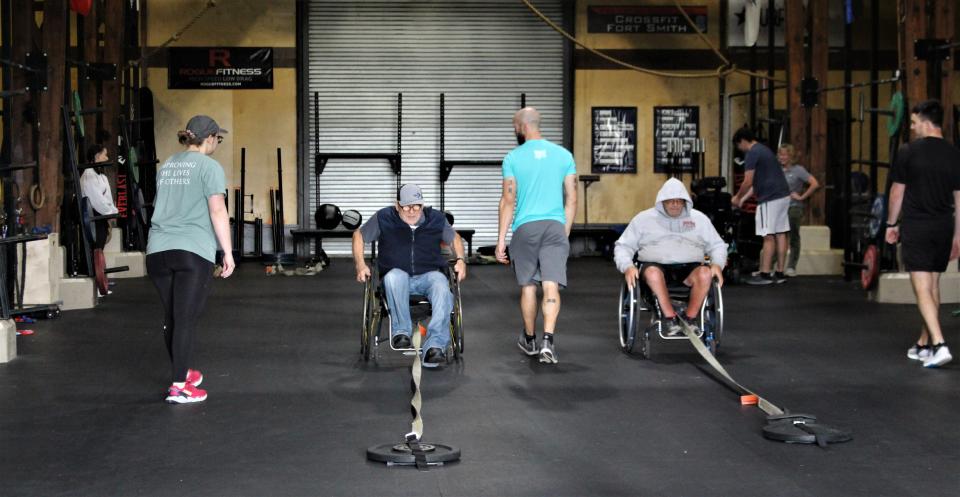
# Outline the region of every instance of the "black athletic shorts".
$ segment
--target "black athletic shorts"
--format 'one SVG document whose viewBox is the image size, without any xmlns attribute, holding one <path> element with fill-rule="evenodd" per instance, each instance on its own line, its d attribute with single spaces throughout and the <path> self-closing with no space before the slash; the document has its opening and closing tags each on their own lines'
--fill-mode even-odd
<svg viewBox="0 0 960 497">
<path fill-rule="evenodd" d="M 704 263 L 690 263 L 668 264 L 663 264 L 651 262 L 640 262 L 639 269 L 641 277 L 648 267 L 657 267 L 663 272 L 668 287 L 683 283 L 697 267 L 702 266 Z"/>
<path fill-rule="evenodd" d="M 905 270 L 909 272 L 913 271 L 926 272 L 944 272 L 947 267 L 952 246 L 954 223 L 952 218 L 924 220 L 903 219 L 900 236 L 902 247 L 902 257 Z"/>
</svg>

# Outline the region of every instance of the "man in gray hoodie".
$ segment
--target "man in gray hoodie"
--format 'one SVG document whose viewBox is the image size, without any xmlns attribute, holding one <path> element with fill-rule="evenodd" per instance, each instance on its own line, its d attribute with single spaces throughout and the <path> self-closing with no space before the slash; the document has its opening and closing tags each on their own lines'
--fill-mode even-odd
<svg viewBox="0 0 960 497">
<path fill-rule="evenodd" d="M 623 273 L 628 286 L 632 289 L 641 276 L 657 298 L 661 308 L 667 333 L 672 336 L 682 333 L 681 318 L 695 329 L 699 311 L 715 276 L 722 286 L 723 280 L 722 271 L 727 261 L 727 246 L 706 215 L 692 208 L 693 203 L 683 183 L 672 177 L 666 181 L 658 193 L 655 206 L 636 215 L 615 244 L 614 257 L 617 268 Z M 668 285 L 681 282 L 692 289 L 684 315 L 678 315 L 669 299 Z M 633 264 L 635 254 L 639 265 Z"/>
</svg>

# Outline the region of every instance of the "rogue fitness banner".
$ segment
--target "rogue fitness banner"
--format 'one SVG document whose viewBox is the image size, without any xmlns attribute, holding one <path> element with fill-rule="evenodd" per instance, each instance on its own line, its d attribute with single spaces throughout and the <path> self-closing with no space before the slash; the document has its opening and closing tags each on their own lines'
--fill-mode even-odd
<svg viewBox="0 0 960 497">
<path fill-rule="evenodd" d="M 673 6 L 588 6 L 588 32 L 593 33 L 654 34 L 695 34 L 693 28 L 688 24 L 679 10 Z M 683 8 L 702 32 L 707 33 L 707 6 L 683 6 Z"/>
<path fill-rule="evenodd" d="M 167 53 L 168 69 L 168 89 L 273 89 L 273 60 L 271 48 L 240 47 L 219 47 L 215 48 L 188 47 L 184 48 L 169 48 Z"/>
</svg>

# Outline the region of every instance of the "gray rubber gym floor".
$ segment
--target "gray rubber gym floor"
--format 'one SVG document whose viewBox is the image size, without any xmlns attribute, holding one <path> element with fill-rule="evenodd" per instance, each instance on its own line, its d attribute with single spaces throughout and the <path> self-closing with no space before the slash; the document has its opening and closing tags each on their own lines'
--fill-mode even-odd
<svg viewBox="0 0 960 497">
<path fill-rule="evenodd" d="M 114 294 L 94 310 L 65 312 L 61 319 L 20 326 L 37 332 L 18 339 L 19 358 L 0 367 L 0 494 L 6 496 L 433 496 L 912 496 L 960 495 L 960 368 L 957 361 L 940 370 L 925 370 L 904 355 L 920 324 L 914 307 L 872 304 L 851 284 L 835 278 L 799 278 L 774 288 L 726 287 L 727 334 L 720 357 L 734 377 L 782 407 L 819 416 L 824 422 L 853 429 L 855 440 L 826 448 L 781 444 L 761 438 L 764 415 L 755 407 L 741 407 L 737 395 L 710 377 L 688 343 L 656 344 L 654 362 L 626 356 L 618 350 L 616 315 L 618 275 L 609 261 L 587 258 L 570 261 L 570 289 L 564 293 L 557 342 L 559 365 L 543 366 L 521 355 L 515 344 L 520 325 L 511 273 L 501 266 L 473 266 L 463 286 L 467 353 L 462 363 L 423 373 L 425 440 L 458 445 L 463 461 L 427 472 L 366 462 L 366 447 L 396 441 L 409 430 L 408 359 L 386 350 L 377 364 L 358 361 L 362 285 L 354 282 L 351 262 L 340 260 L 316 277 L 265 277 L 257 264 L 245 263 L 234 278 L 216 283 L 203 319 L 195 365 L 205 373 L 209 399 L 200 405 L 168 406 L 161 402 L 170 372 L 159 328 L 160 305 L 148 280 L 119 280 Z M 960 345 L 952 306 L 943 306 L 948 341 Z"/>
</svg>

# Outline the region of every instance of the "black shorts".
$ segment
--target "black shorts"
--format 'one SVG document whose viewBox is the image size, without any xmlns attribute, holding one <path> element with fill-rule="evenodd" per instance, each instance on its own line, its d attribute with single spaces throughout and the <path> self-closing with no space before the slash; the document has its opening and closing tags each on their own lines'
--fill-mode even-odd
<svg viewBox="0 0 960 497">
<path fill-rule="evenodd" d="M 954 223 L 952 218 L 925 220 L 904 219 L 901 229 L 902 257 L 905 270 L 909 272 L 944 272 L 947 267 L 952 246 Z"/>
<path fill-rule="evenodd" d="M 646 269 L 650 267 L 657 267 L 663 272 L 667 286 L 675 286 L 684 282 L 696 268 L 705 264 L 701 263 L 690 263 L 668 264 L 663 264 L 651 262 L 640 262 L 639 269 L 641 277 Z"/>
</svg>

